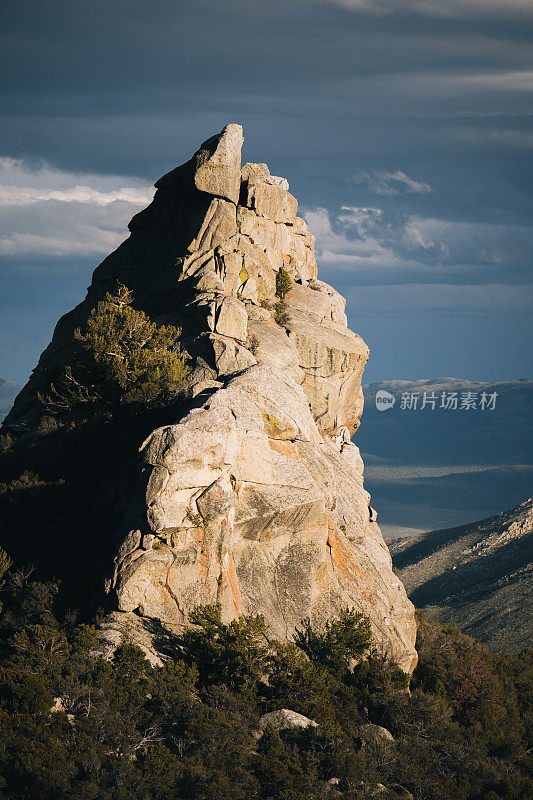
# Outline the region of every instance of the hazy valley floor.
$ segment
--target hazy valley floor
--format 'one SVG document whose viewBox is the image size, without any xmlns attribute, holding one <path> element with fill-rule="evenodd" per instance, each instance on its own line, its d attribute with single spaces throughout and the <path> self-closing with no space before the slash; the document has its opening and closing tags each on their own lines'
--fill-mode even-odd
<svg viewBox="0 0 533 800">
<path fill-rule="evenodd" d="M 476 520 L 498 513 L 504 508 L 517 505 L 531 493 L 533 486 L 533 467 L 529 465 L 502 464 L 493 466 L 468 464 L 464 465 L 397 465 L 378 463 L 368 454 L 363 454 L 365 465 L 365 486 L 372 496 L 372 505 L 378 510 L 380 527 L 386 540 L 467 524 Z"/>
<path fill-rule="evenodd" d="M 404 381 L 382 381 L 364 386 L 365 406 L 360 427 L 353 439 L 362 451 L 365 465 L 365 487 L 372 495 L 372 505 L 378 512 L 378 521 L 386 539 L 391 540 L 399 537 L 463 525 L 485 518 L 517 505 L 533 494 L 533 441 L 530 421 L 533 413 L 533 382 L 526 380 L 484 383 L 455 378 L 438 378 L 430 380 Z M 379 392 L 394 398 L 394 403 L 384 411 L 379 410 L 376 399 Z M 483 409 L 480 401 L 483 394 L 496 396 L 493 410 Z M 457 409 L 443 409 L 440 404 L 454 394 L 457 399 Z M 473 399 L 475 407 L 468 410 L 461 409 L 462 398 L 467 396 Z M 416 398 L 415 407 L 407 409 L 404 398 Z M 434 406 L 424 405 L 424 398 L 434 398 Z"/>
</svg>

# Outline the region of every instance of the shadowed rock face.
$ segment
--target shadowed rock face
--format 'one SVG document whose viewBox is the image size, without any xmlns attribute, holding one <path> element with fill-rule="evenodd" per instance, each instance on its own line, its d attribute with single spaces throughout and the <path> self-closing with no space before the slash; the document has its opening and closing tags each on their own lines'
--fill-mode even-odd
<svg viewBox="0 0 533 800">
<path fill-rule="evenodd" d="M 97 301 L 120 281 L 134 291 L 134 304 L 160 322 L 180 324 L 192 368 L 188 386 L 196 403 L 183 418 L 152 433 L 141 447 L 138 487 L 131 504 L 108 590 L 124 617 L 134 612 L 144 620 L 158 620 L 170 630 L 182 629 L 195 605 L 219 601 L 226 621 L 242 613 L 262 612 L 276 637 L 290 638 L 296 625 L 307 615 L 318 623 L 348 604 L 368 614 L 378 643 L 407 671 L 416 664 L 414 610 L 391 567 L 391 560 L 377 524 L 369 519 L 369 496 L 363 487 L 363 462 L 350 437 L 358 426 L 363 406 L 361 378 L 369 350 L 361 338 L 347 328 L 344 298 L 318 279 L 313 240 L 284 179 L 270 175 L 266 164 L 241 164 L 242 128 L 232 124 L 203 144 L 190 161 L 159 179 L 153 203 L 130 222 L 131 237 L 97 267 L 85 301 L 59 321 L 52 341 L 6 422 L 13 427 L 31 426 L 39 410 L 35 397 L 51 367 L 66 360 L 72 346 L 72 331 L 85 320 Z M 286 297 L 288 319 L 278 326 L 274 312 L 276 273 L 282 266 L 292 275 L 293 287 Z"/>
</svg>

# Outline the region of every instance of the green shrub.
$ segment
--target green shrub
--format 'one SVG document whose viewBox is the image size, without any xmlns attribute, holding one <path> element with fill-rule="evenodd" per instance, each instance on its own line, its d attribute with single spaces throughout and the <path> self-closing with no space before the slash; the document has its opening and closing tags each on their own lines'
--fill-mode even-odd
<svg viewBox="0 0 533 800">
<path fill-rule="evenodd" d="M 17 502 L 17 496 L 21 493 L 26 493 L 29 489 L 33 492 L 46 486 L 47 482 L 42 479 L 38 474 L 30 470 L 25 470 L 19 477 L 9 482 L 4 482 L 0 483 L 0 497 L 4 497 L 7 501 L 13 503 Z"/>
<path fill-rule="evenodd" d="M 47 392 L 39 395 L 41 402 L 52 413 L 67 411 L 86 404 L 148 403 L 166 393 L 175 393 L 180 390 L 189 370 L 179 348 L 181 329 L 171 326 L 158 326 L 149 320 L 145 313 L 132 308 L 133 295 L 127 287 L 120 284 L 116 295 L 109 294 L 93 309 L 83 330 L 79 328 L 74 332 L 74 338 L 82 347 L 76 367 L 68 365 L 56 381 L 51 383 Z"/>
<path fill-rule="evenodd" d="M 283 300 L 287 293 L 291 290 L 292 286 L 292 280 L 288 272 L 282 266 L 276 275 L 276 295 Z"/>
<path fill-rule="evenodd" d="M 290 319 L 287 310 L 287 305 L 284 300 L 280 299 L 276 303 L 274 307 L 274 318 L 277 324 L 283 327 L 288 324 Z"/>
<path fill-rule="evenodd" d="M 38 425 L 36 430 L 37 434 L 45 436 L 58 430 L 59 424 L 56 419 L 52 416 L 45 415 L 41 419 Z"/>
<path fill-rule="evenodd" d="M 320 632 L 313 628 L 309 619 L 304 620 L 301 628 L 297 629 L 295 635 L 295 642 L 307 655 L 310 659 L 322 665 L 335 674 L 341 674 L 350 666 L 350 662 L 357 661 L 370 649 L 372 635 L 369 621 L 363 614 L 352 609 L 345 608 L 340 611 L 339 618 L 335 620 L 327 620 Z"/>
<path fill-rule="evenodd" d="M 282 266 L 276 275 L 276 295 L 283 300 L 287 293 L 291 290 L 292 286 L 292 280 L 288 272 Z"/>
<path fill-rule="evenodd" d="M 14 439 L 12 435 L 8 433 L 0 435 L 0 455 L 4 455 L 10 452 L 12 448 L 14 443 Z"/>
<path fill-rule="evenodd" d="M 261 615 L 244 615 L 226 624 L 222 622 L 220 604 L 197 607 L 190 617 L 190 621 L 198 627 L 187 629 L 177 642 L 186 660 L 198 669 L 201 683 L 206 684 L 223 682 L 232 688 L 237 688 L 251 682 L 259 680 L 268 670 L 268 666 L 271 656 L 266 623 Z"/>
<path fill-rule="evenodd" d="M 248 338 L 247 343 L 247 347 L 254 356 L 260 343 L 258 338 L 255 334 L 251 334 Z"/>
</svg>

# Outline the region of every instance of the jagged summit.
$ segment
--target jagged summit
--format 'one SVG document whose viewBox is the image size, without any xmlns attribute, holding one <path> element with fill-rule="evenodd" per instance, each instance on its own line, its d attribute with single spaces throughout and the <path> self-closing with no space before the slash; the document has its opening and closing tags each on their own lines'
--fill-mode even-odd
<svg viewBox="0 0 533 800">
<path fill-rule="evenodd" d="M 131 618 L 138 631 L 154 619 L 171 629 L 182 628 L 195 605 L 219 601 L 226 620 L 242 613 L 261 612 L 275 635 L 287 639 L 305 616 L 319 621 L 336 614 L 343 605 L 358 608 L 370 617 L 377 642 L 408 671 L 416 664 L 414 613 L 402 585 L 392 572 L 390 556 L 369 508 L 369 496 L 363 487 L 363 465 L 358 449 L 350 440 L 362 413 L 361 377 L 369 353 L 365 342 L 346 327 L 345 300 L 332 288 L 318 279 L 313 240 L 284 179 L 271 175 L 266 164 L 241 164 L 242 128 L 234 123 L 206 141 L 190 160 L 158 180 L 153 202 L 130 222 L 131 236 L 96 269 L 85 301 L 60 320 L 30 382 L 20 394 L 5 424 L 13 428 L 31 427 L 42 413 L 37 396 L 51 370 L 68 360 L 75 328 L 84 323 L 94 305 L 120 282 L 133 290 L 134 304 L 157 321 L 182 326 L 182 344 L 192 366 L 187 388 L 194 401 L 174 423 L 153 431 L 140 448 L 137 488 L 129 499 L 119 536 L 121 543 L 106 588 L 116 607 L 113 626 Z M 276 277 L 282 266 L 292 278 L 283 315 L 276 311 Z"/>
<path fill-rule="evenodd" d="M 38 421 L 43 408 L 34 400 L 54 368 L 68 359 L 74 329 L 85 322 L 93 306 L 120 282 L 132 289 L 135 305 L 157 319 L 182 325 L 185 345 L 195 366 L 190 381 L 196 392 L 208 382 L 257 362 L 245 345 L 247 337 L 256 335 L 272 317 L 260 304 L 275 299 L 276 272 L 284 265 L 296 283 L 290 297 L 291 315 L 286 331 L 268 323 L 271 334 L 264 331 L 257 355 L 264 361 L 266 347 L 280 368 L 294 371 L 293 377 L 303 385 L 324 429 L 332 432 L 346 424 L 352 433 L 358 424 L 364 402 L 359 383 L 369 350 L 360 337 L 346 329 L 345 299 L 317 278 L 313 237 L 302 218 L 297 217 L 297 200 L 289 193 L 286 179 L 271 176 L 266 164 L 246 164 L 241 168 L 242 127 L 233 123 L 204 143 L 189 161 L 157 180 L 153 202 L 130 221 L 131 236 L 95 270 L 85 301 L 59 320 L 51 343 L 41 357 L 33 377 L 17 399 L 6 425 L 20 428 Z M 342 423 L 336 418 L 342 405 Z"/>
</svg>

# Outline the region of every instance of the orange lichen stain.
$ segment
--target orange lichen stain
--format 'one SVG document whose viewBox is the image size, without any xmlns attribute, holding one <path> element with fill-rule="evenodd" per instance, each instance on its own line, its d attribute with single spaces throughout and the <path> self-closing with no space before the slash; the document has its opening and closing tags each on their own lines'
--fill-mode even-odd
<svg viewBox="0 0 533 800">
<path fill-rule="evenodd" d="M 338 535 L 336 531 L 330 532 L 328 539 L 328 543 L 330 547 L 335 570 L 343 581 L 351 585 L 369 601 L 372 597 L 379 590 L 375 583 L 361 568 L 357 560 L 353 548 L 347 539 Z"/>
<path fill-rule="evenodd" d="M 227 573 L 227 578 L 228 584 L 231 594 L 236 611 L 240 614 L 241 612 L 241 598 L 239 584 L 233 560 L 230 554 L 229 559 L 229 563 Z"/>
<path fill-rule="evenodd" d="M 219 584 L 217 599 L 224 606 L 224 596 L 229 594 L 228 602 L 232 604 L 234 613 L 238 615 L 242 613 L 241 597 L 239 583 L 233 561 L 230 555 L 228 554 L 229 559 L 225 570 L 221 572 L 218 581 L 218 586 Z"/>
<path fill-rule="evenodd" d="M 201 544 L 204 542 L 205 538 L 205 528 L 200 526 L 197 530 L 196 542 L 197 544 Z"/>
<path fill-rule="evenodd" d="M 272 414 L 262 410 L 261 413 L 264 424 L 264 431 L 268 437 L 275 440 L 280 439 L 290 440 L 294 430 L 294 426 L 282 421 Z"/>
<path fill-rule="evenodd" d="M 198 559 L 197 563 L 198 575 L 199 579 L 207 583 L 209 574 L 209 562 L 210 558 L 209 549 L 207 546 L 201 549 Z"/>
<path fill-rule="evenodd" d="M 281 440 L 269 439 L 269 444 L 271 449 L 276 452 L 294 459 L 299 461 L 300 459 L 296 447 L 292 442 Z"/>
<path fill-rule="evenodd" d="M 284 252 L 280 250 L 279 252 L 281 253 L 283 260 L 283 267 L 289 267 L 290 269 L 291 264 L 296 264 L 295 260 L 291 254 L 284 253 Z M 287 294 L 290 295 L 290 294 L 291 289 Z"/>
</svg>

